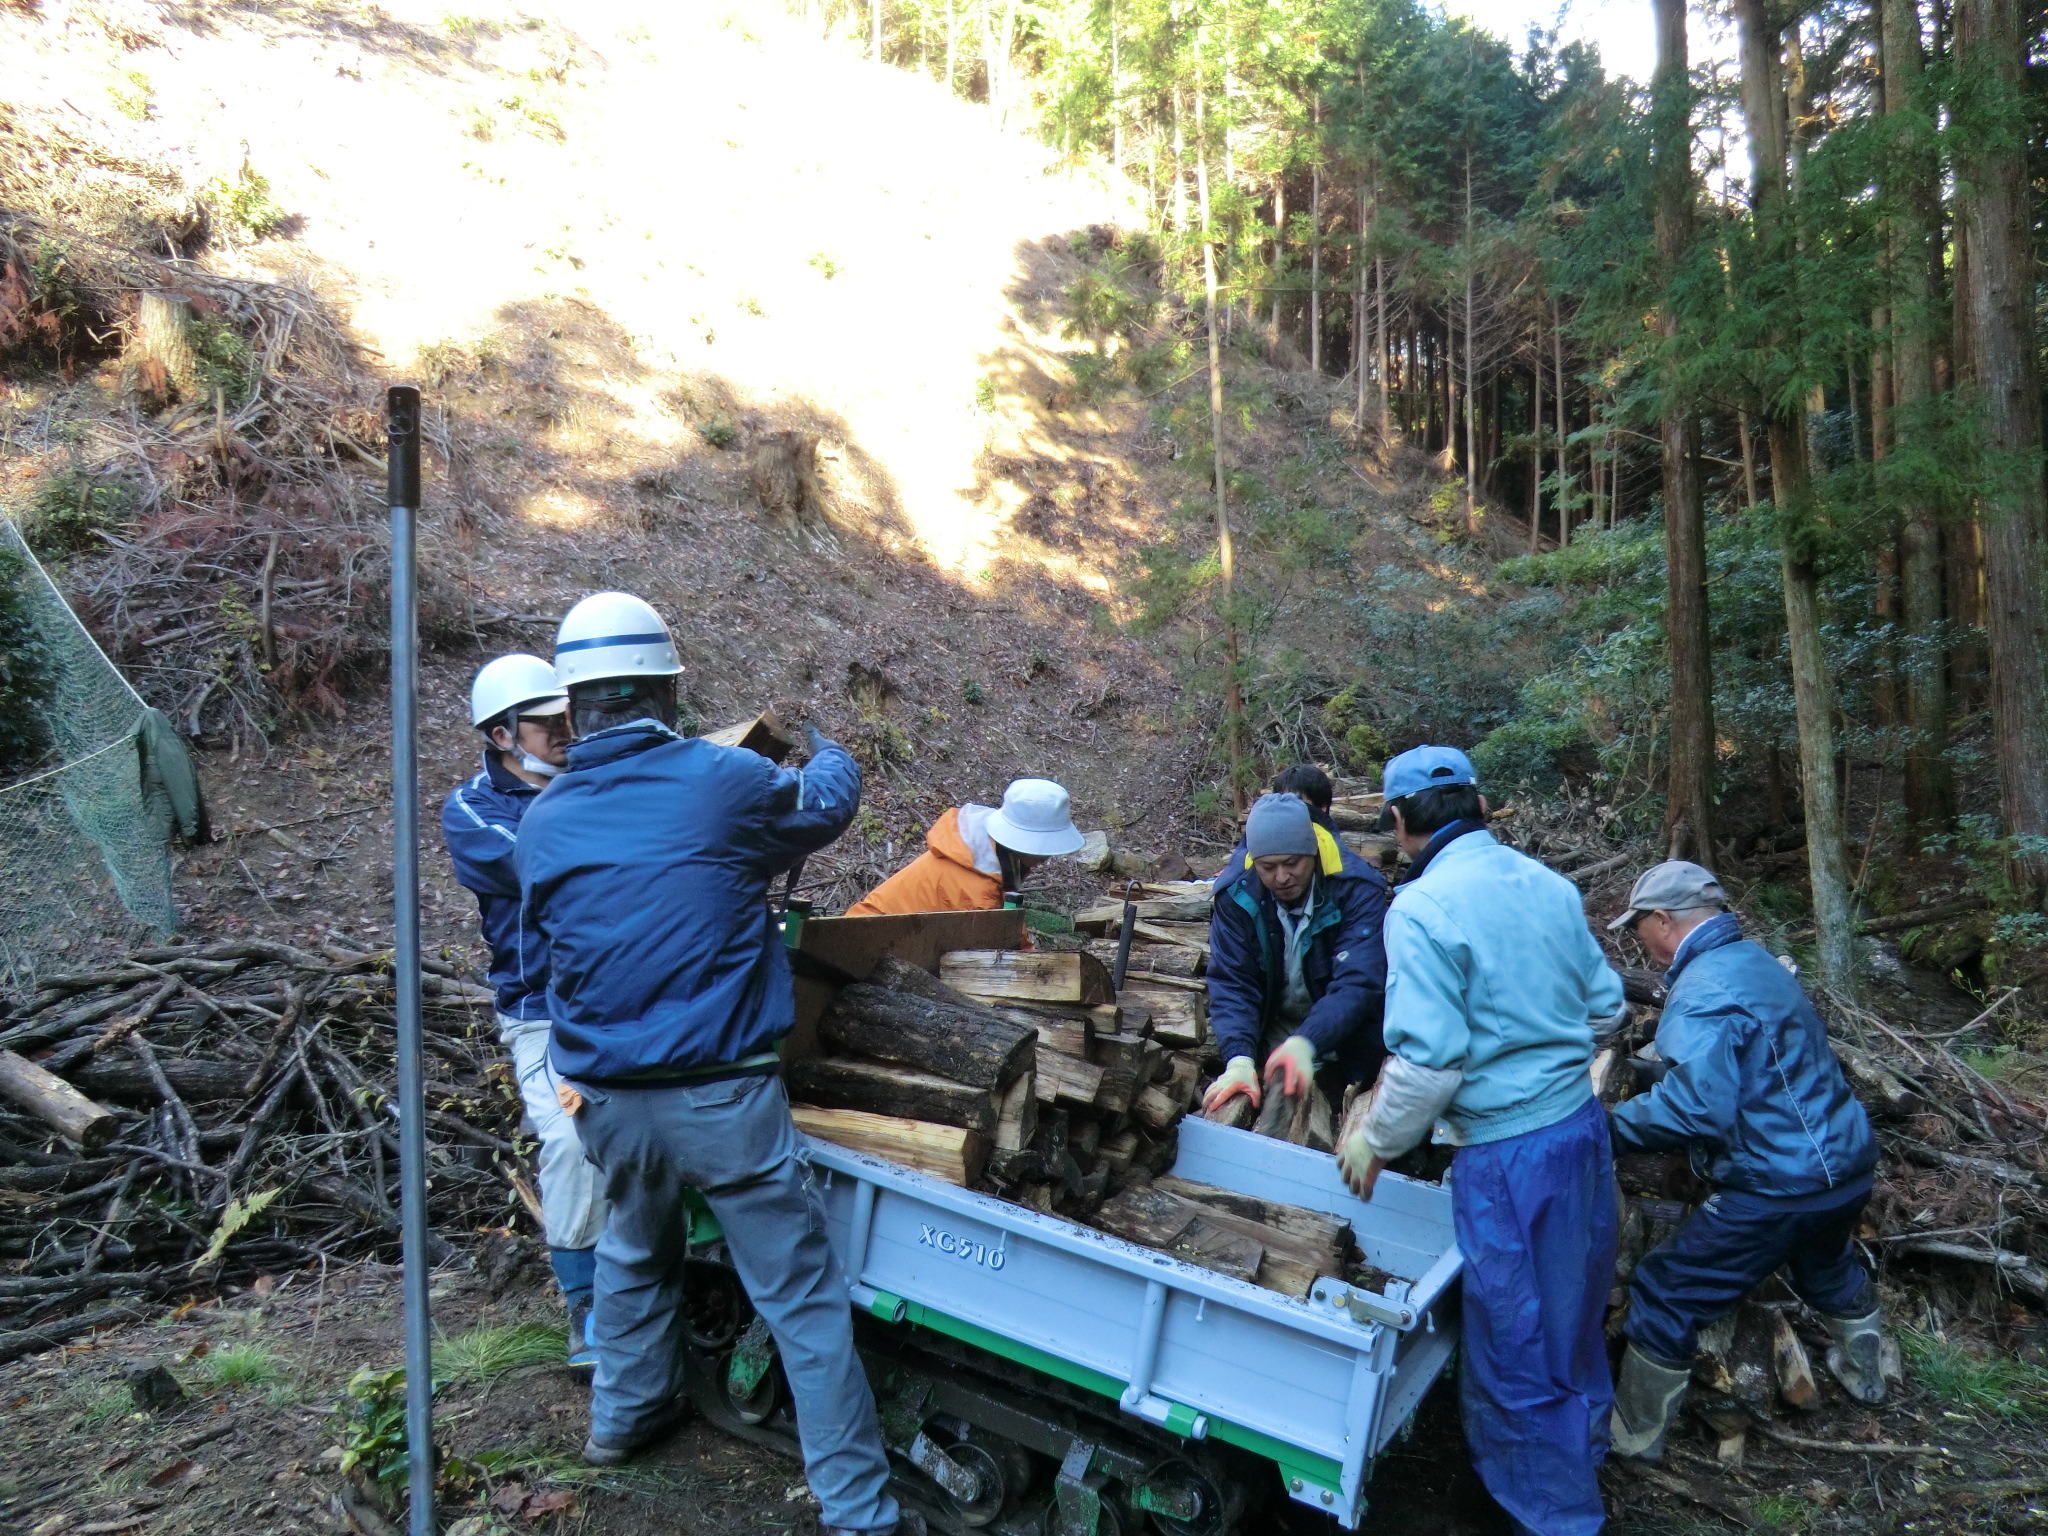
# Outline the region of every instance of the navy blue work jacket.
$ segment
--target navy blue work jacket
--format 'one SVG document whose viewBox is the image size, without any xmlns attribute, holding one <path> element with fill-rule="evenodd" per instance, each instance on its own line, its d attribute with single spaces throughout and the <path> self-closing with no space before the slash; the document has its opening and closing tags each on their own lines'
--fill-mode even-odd
<svg viewBox="0 0 2048 1536">
<path fill-rule="evenodd" d="M 570 745 L 568 769 L 537 799 L 522 828 L 516 860 L 527 920 L 544 935 L 549 950 L 553 1064 L 566 1077 L 593 1082 L 702 1070 L 756 1056 L 788 1032 L 794 1019 L 789 965 L 768 899 L 771 882 L 798 860 L 840 836 L 858 808 L 862 776 L 849 753 L 829 742 L 801 771 L 780 769 L 750 751 L 684 738 L 649 719 L 597 732 Z"/>
<path fill-rule="evenodd" d="M 1853 1096 L 1827 1038 L 1825 1025 L 1794 977 L 1762 947 L 1742 937 L 1738 918 L 1724 912 L 1689 934 L 1666 977 L 1668 995 L 1655 1043 L 1670 1070 L 1650 1092 L 1615 1106 L 1610 1118 L 1617 1151 L 1686 1149 L 1697 1173 L 1716 1186 L 1768 1197 L 1810 1196 L 1853 1184 L 1873 1171 L 1878 1151 L 1866 1112 Z"/>
<path fill-rule="evenodd" d="M 545 996 L 548 974 L 547 947 L 540 935 L 522 922 L 519 881 L 513 860 L 522 819 L 541 791 L 505 769 L 496 750 L 485 749 L 482 770 L 449 793 L 441 812 L 442 833 L 459 883 L 477 897 L 483 934 L 490 951 L 489 983 L 495 991 L 497 1013 L 513 1019 L 539 1021 L 547 1016 Z"/>
<path fill-rule="evenodd" d="M 1314 886 L 1315 909 L 1303 938 L 1302 973 L 1313 1004 L 1298 1030 L 1316 1046 L 1319 1058 L 1335 1060 L 1349 1082 L 1367 1079 L 1384 1053 L 1381 1037 L 1386 971 L 1382 926 L 1391 895 L 1386 879 L 1347 849 L 1336 859 L 1324 848 Z M 1274 898 L 1253 871 L 1218 880 L 1212 916 L 1207 977 L 1211 1026 L 1225 1061 L 1240 1055 L 1257 1058 L 1262 1037 L 1278 1013 L 1285 989 L 1285 945 Z"/>
</svg>

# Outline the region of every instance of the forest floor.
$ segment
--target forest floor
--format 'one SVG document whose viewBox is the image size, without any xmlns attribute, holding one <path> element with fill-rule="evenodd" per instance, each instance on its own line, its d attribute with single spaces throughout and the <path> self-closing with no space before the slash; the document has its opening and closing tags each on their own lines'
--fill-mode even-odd
<svg viewBox="0 0 2048 1536">
<path fill-rule="evenodd" d="M 10 1508 L 6 1531 L 54 1536 L 134 1531 L 163 1536 L 352 1531 L 334 1493 L 352 1403 L 344 1389 L 357 1369 L 385 1367 L 403 1356 L 397 1270 L 372 1264 L 285 1275 L 0 1368 L 0 1496 Z M 437 1404 L 445 1451 L 486 1467 L 443 1512 L 469 1536 L 529 1531 L 614 1536 L 752 1536 L 816 1529 L 816 1512 L 795 1462 L 728 1437 L 697 1419 L 623 1471 L 593 1472 L 576 1454 L 587 1429 L 587 1377 L 559 1365 L 560 1309 L 539 1258 L 494 1288 L 480 1267 L 436 1273 L 437 1372 L 452 1378 Z M 1936 1383 L 1915 1383 L 1875 1411 L 1852 1404 L 1827 1382 L 1819 1409 L 1776 1427 L 1819 1448 L 1752 1437 L 1739 1467 L 1717 1463 L 1712 1441 L 1681 1427 L 1661 1469 L 1612 1466 L 1602 1477 L 1613 1528 L 1626 1536 L 1688 1536 L 1733 1528 L 1796 1534 L 2007 1532 L 2048 1528 L 2048 1448 L 2020 1425 L 1979 1403 L 1961 1402 Z M 1427 1398 L 1410 1435 L 1390 1448 L 1374 1472 L 1366 1528 L 1418 1536 L 1505 1536 L 1510 1524 L 1472 1475 L 1449 1383 Z M 166 1410 L 139 1412 L 127 1381 L 131 1370 L 162 1364 L 188 1389 L 188 1401 Z M 1245 1528 L 1251 1536 L 1335 1533 L 1332 1521 L 1277 1500 Z"/>
</svg>

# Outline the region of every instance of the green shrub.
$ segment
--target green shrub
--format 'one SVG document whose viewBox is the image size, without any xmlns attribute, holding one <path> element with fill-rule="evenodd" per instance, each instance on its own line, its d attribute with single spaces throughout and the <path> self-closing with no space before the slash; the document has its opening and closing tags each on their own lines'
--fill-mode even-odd
<svg viewBox="0 0 2048 1536">
<path fill-rule="evenodd" d="M 200 200 L 217 226 L 257 239 L 275 232 L 289 217 L 271 198 L 271 183 L 245 162 L 233 181 L 216 177 L 202 188 Z"/>
<path fill-rule="evenodd" d="M 113 533 L 125 524 L 132 511 L 132 494 L 122 482 L 96 478 L 79 467 L 71 467 L 48 474 L 33 489 L 20 526 L 24 538 L 38 558 L 47 560 L 104 548 L 102 534 Z"/>
<path fill-rule="evenodd" d="M 195 1362 L 199 1372 L 215 1387 L 269 1388 L 282 1384 L 286 1378 L 286 1362 L 277 1354 L 257 1344 L 240 1344 L 216 1348 Z"/>
<path fill-rule="evenodd" d="M 33 769 L 49 746 L 43 712 L 53 683 L 53 657 L 33 621 L 27 583 L 31 579 L 27 563 L 12 549 L 0 544 L 0 778 L 11 778 Z"/>
<path fill-rule="evenodd" d="M 193 350 L 195 373 L 200 387 L 210 401 L 217 393 L 229 407 L 239 407 L 255 394 L 258 368 L 254 350 L 243 336 L 224 321 L 209 318 L 196 321 L 187 329 Z"/>
<path fill-rule="evenodd" d="M 696 429 L 702 439 L 715 448 L 728 449 L 736 445 L 739 439 L 739 431 L 731 421 L 723 417 L 717 417 L 697 424 Z"/>
</svg>

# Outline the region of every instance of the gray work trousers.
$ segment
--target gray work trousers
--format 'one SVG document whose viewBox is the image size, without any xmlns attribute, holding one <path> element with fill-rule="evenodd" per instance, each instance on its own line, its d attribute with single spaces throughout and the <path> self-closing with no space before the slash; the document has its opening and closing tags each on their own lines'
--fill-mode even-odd
<svg viewBox="0 0 2048 1536">
<path fill-rule="evenodd" d="M 592 1435 L 603 1444 L 626 1446 L 645 1432 L 682 1388 L 685 1190 L 697 1190 L 721 1224 L 734 1265 L 750 1299 L 771 1330 L 795 1403 L 807 1477 L 827 1527 L 859 1532 L 890 1530 L 899 1518 L 871 1390 L 854 1349 L 848 1291 L 827 1242 L 822 1201 L 800 1151 L 780 1077 L 758 1076 L 695 1084 L 600 1089 L 572 1083 L 585 1098 L 577 1123 L 587 1154 L 605 1175 L 611 1215 L 597 1246 L 592 1334 L 598 1356 L 592 1398 Z"/>
</svg>

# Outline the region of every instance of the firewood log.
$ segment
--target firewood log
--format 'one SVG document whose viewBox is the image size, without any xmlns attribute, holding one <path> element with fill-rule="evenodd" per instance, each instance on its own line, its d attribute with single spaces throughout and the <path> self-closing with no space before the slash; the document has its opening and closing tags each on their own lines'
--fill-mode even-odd
<svg viewBox="0 0 2048 1536">
<path fill-rule="evenodd" d="M 995 1148 L 1006 1151 L 1017 1151 L 1028 1145 L 1036 1132 L 1038 1112 L 1036 1092 L 1036 1066 L 1017 1077 L 1002 1093 L 997 1105 L 996 1122 L 993 1139 Z"/>
<path fill-rule="evenodd" d="M 1040 1104 L 1062 1103 L 1085 1106 L 1093 1106 L 1102 1090 L 1103 1067 L 1040 1044 L 1037 1049 L 1035 1094 Z"/>
<path fill-rule="evenodd" d="M 819 1022 L 819 1037 L 853 1053 L 905 1065 L 975 1087 L 992 1088 L 1007 1086 L 1034 1061 L 1036 1033 L 985 1010 L 956 1006 L 863 982 L 844 987 Z"/>
<path fill-rule="evenodd" d="M 0 1096 L 50 1125 L 66 1138 L 86 1150 L 95 1150 L 113 1138 L 119 1124 L 114 1113 L 83 1095 L 68 1082 L 11 1051 L 0 1051 Z"/>
<path fill-rule="evenodd" d="M 1152 1035 L 1171 1048 L 1199 1049 L 1208 1043 L 1206 993 L 1182 989 L 1154 982 L 1128 981 L 1116 999 L 1127 1011 L 1141 1007 L 1150 1017 Z"/>
<path fill-rule="evenodd" d="M 973 997 L 1094 1006 L 1114 1002 L 1109 969 L 1091 955 L 1079 951 L 954 951 L 941 958 L 940 980 Z"/>
<path fill-rule="evenodd" d="M 1279 1091 L 1277 1084 L 1266 1091 L 1263 1104 L 1253 1128 L 1257 1134 L 1270 1136 L 1321 1151 L 1331 1151 L 1334 1146 L 1333 1116 L 1327 1099 L 1312 1082 L 1300 1096 L 1289 1096 Z"/>
<path fill-rule="evenodd" d="M 1083 1059 L 1090 1059 L 1097 1028 L 1095 1017 L 1096 1013 L 1117 1011 L 1003 1005 L 995 1009 L 998 1016 L 1035 1031 L 1041 1044 L 1063 1053 Z"/>
<path fill-rule="evenodd" d="M 842 1109 L 825 1109 L 801 1104 L 792 1106 L 792 1117 L 799 1131 L 850 1149 L 884 1158 L 959 1186 L 968 1186 L 980 1177 L 990 1149 L 986 1137 L 967 1129 Z"/>
<path fill-rule="evenodd" d="M 1224 1229 L 1214 1217 L 1195 1204 L 1166 1193 L 1142 1187 L 1130 1189 L 1103 1204 L 1093 1217 L 1093 1224 L 1105 1232 L 1238 1279 L 1252 1281 L 1258 1274 L 1264 1251 L 1256 1241 Z"/>
<path fill-rule="evenodd" d="M 874 1061 L 833 1057 L 788 1063 L 786 1074 L 792 1098 L 820 1107 L 863 1110 L 875 1114 L 961 1127 L 986 1135 L 996 1131 L 998 1115 L 996 1096 L 990 1089 L 972 1087 L 943 1077 Z"/>
</svg>

